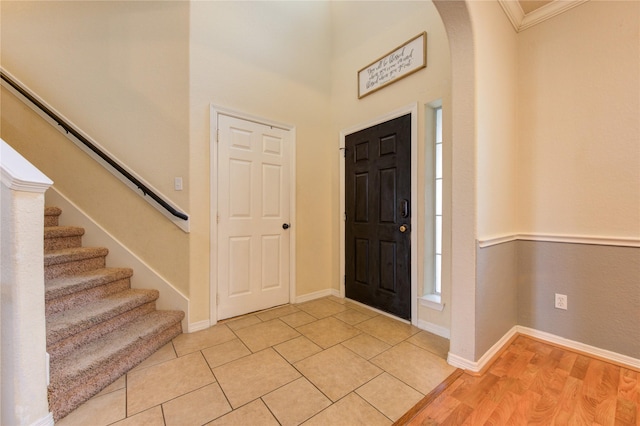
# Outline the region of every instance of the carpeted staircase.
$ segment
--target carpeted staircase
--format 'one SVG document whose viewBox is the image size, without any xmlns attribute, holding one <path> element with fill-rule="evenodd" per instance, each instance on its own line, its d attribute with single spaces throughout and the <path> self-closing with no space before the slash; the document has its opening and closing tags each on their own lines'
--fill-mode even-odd
<svg viewBox="0 0 640 426">
<path fill-rule="evenodd" d="M 85 229 L 76 227 L 58 226 L 61 209 L 49 206 L 45 210 L 44 250 L 47 350 L 50 356 L 49 406 L 55 420 L 59 420 L 182 332 L 181 323 L 185 313 L 178 311 L 157 311 L 154 304 L 159 295 L 157 290 L 130 289 L 130 281 L 133 271 L 128 268 L 105 268 L 105 259 L 109 251 L 105 248 L 82 247 L 81 239 Z"/>
</svg>

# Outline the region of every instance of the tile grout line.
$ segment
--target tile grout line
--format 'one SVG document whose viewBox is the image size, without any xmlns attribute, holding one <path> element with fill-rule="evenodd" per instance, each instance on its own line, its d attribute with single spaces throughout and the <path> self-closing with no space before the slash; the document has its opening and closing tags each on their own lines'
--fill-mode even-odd
<svg viewBox="0 0 640 426">
<path fill-rule="evenodd" d="M 266 407 L 273 417 L 281 424 L 281 422 L 263 398 L 268 395 L 281 389 L 302 378 L 314 388 L 321 395 L 329 401 L 329 405 L 302 422 L 306 422 L 335 405 L 351 394 L 358 397 L 386 419 L 394 421 L 378 408 L 358 393 L 358 391 L 386 373 L 405 386 L 422 395 L 423 393 L 389 371 L 371 361 L 406 342 L 414 348 L 428 353 L 441 359 L 443 358 L 435 351 L 438 346 L 434 345 L 432 350 L 418 345 L 410 340 L 424 330 L 419 329 L 396 343 L 390 344 L 367 331 L 358 327 L 364 323 L 380 316 L 379 314 L 370 316 L 358 309 L 328 299 L 328 301 L 345 309 L 322 317 L 318 317 L 305 310 L 293 305 L 285 305 L 268 310 L 249 314 L 238 319 L 227 321 L 223 321 L 218 324 L 228 330 L 233 338 L 225 341 L 178 356 L 174 339 L 170 340 L 173 358 L 147 366 L 137 371 L 139 371 L 181 358 L 196 352 L 200 353 L 213 377 L 213 382 L 159 403 L 165 426 L 167 421 L 165 414 L 164 404 L 200 390 L 214 383 L 217 384 L 231 410 L 207 422 L 211 422 L 234 412 L 259 399 Z M 256 354 L 270 348 L 277 356 L 298 373 L 298 377 L 236 408 L 232 406 L 226 393 L 213 370 L 215 369 Z M 294 365 L 330 349 L 338 345 L 368 364 L 378 369 L 379 373 L 369 379 L 334 402 L 313 382 Z M 299 334 L 295 336 L 274 344 L 269 344 L 264 348 L 253 352 L 237 332 L 244 329 L 269 322 L 278 319 L 277 323 L 294 331 Z M 335 319 L 345 326 L 357 331 L 358 333 L 328 347 L 320 346 L 303 332 L 298 329 L 330 318 Z M 213 367 L 203 352 L 234 340 L 249 352 L 248 353 Z M 304 338 L 321 350 L 291 362 L 275 348 L 276 347 L 300 338 Z M 360 336 L 365 336 L 389 346 L 380 352 L 368 358 L 345 345 L 345 343 Z M 295 327 L 287 322 L 283 318 L 300 313 L 303 313 L 314 319 L 310 322 L 301 324 Z M 367 316 L 367 318 L 353 323 L 344 320 L 337 316 L 350 311 Z M 272 318 L 263 315 L 267 320 L 260 318 L 260 313 L 266 313 L 280 309 L 286 306 L 296 307 L 295 311 L 282 313 Z M 125 373 L 125 417 L 121 421 L 129 418 L 128 407 L 129 388 L 128 373 Z M 231 327 L 234 321 L 239 321 L 252 317 L 256 318 L 257 322 L 237 329 Z M 154 406 L 135 414 L 136 415 L 155 407 Z M 371 351 L 376 353 L 376 348 Z M 351 319 L 357 319 L 353 315 Z"/>
</svg>

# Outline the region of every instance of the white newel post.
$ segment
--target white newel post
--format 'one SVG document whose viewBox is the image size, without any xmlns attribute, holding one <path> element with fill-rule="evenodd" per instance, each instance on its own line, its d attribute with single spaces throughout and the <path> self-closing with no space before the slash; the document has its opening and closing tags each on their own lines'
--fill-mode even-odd
<svg viewBox="0 0 640 426">
<path fill-rule="evenodd" d="M 1 169 L 1 224 L 0 235 L 1 239 L 0 264 L 1 273 L 0 316 L 1 320 L 0 361 L 1 386 L 0 391 L 0 425 L 53 425 L 54 421 L 48 407 L 47 388 L 46 333 L 44 291 L 43 236 L 44 216 L 44 193 L 53 182 L 0 139 L 1 145 L 0 157 Z"/>
</svg>

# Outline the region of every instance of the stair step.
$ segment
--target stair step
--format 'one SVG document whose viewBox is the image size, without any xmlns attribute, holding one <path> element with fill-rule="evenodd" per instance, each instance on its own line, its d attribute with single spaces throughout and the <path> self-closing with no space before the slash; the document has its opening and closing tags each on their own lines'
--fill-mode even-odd
<svg viewBox="0 0 640 426">
<path fill-rule="evenodd" d="M 44 216 L 44 227 L 53 226 L 58 226 L 59 222 L 59 217 L 63 211 L 57 207 L 45 207 Z"/>
<path fill-rule="evenodd" d="M 48 315 L 82 305 L 105 296 L 119 292 L 130 288 L 130 278 L 133 274 L 132 268 L 102 268 L 81 273 L 67 277 L 61 277 L 45 281 L 45 294 L 46 314 Z"/>
<path fill-rule="evenodd" d="M 159 292 L 155 290 L 128 289 L 124 291 L 93 301 L 77 308 L 67 310 L 49 315 L 46 320 L 47 324 L 47 349 L 55 343 L 72 336 L 76 337 L 86 331 L 102 335 L 112 330 L 113 326 L 119 326 L 112 321 L 115 317 L 120 320 L 123 314 L 155 301 L 159 296 Z M 105 328 L 109 330 L 99 330 Z"/>
<path fill-rule="evenodd" d="M 105 267 L 105 258 L 108 253 L 108 249 L 101 247 L 96 248 L 88 247 L 78 247 L 52 251 L 44 254 L 45 280 L 71 275 L 95 269 L 100 269 Z"/>
<path fill-rule="evenodd" d="M 106 268 L 108 249 L 101 247 L 82 247 L 82 240 L 85 230 L 80 227 L 58 225 L 62 210 L 55 207 L 45 207 L 44 252 L 46 324 L 47 351 L 50 356 L 49 408 L 57 422 L 182 332 L 181 322 L 184 318 L 184 313 L 179 311 L 156 311 L 156 303 L 160 293 L 156 290 L 131 289 L 130 280 L 133 274 L 132 268 Z"/>
<path fill-rule="evenodd" d="M 93 396 L 175 337 L 181 333 L 181 323 L 185 313 L 178 311 L 154 311 L 131 322 L 104 336 L 51 363 L 51 379 L 49 389 L 49 405 L 56 421 L 65 416 L 82 403 Z"/>
<path fill-rule="evenodd" d="M 49 226 L 44 228 L 44 247 L 45 253 L 60 249 L 80 247 L 82 242 L 82 237 L 86 231 L 83 228 L 70 226 Z"/>
</svg>

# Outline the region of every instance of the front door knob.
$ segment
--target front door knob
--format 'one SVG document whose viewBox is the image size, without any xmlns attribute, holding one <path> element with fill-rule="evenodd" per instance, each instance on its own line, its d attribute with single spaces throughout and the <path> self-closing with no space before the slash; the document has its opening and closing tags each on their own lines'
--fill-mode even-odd
<svg viewBox="0 0 640 426">
<path fill-rule="evenodd" d="M 399 228 L 400 232 L 404 233 L 405 232 L 407 231 L 408 227 L 405 225 L 401 225 Z"/>
</svg>

